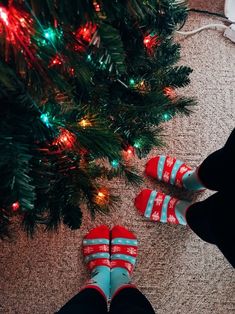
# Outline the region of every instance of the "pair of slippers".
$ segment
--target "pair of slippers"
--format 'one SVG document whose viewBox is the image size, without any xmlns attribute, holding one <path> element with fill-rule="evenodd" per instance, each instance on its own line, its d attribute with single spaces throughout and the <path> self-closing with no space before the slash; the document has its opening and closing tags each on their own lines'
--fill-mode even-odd
<svg viewBox="0 0 235 314">
<path fill-rule="evenodd" d="M 135 207 L 139 210 L 140 214 L 152 221 L 159 221 L 165 223 L 179 224 L 186 225 L 186 221 L 182 212 L 186 212 L 186 209 L 190 206 L 190 202 L 183 201 L 159 191 L 147 189 L 144 189 L 139 193 L 135 199 Z M 146 175 L 168 184 L 174 185 L 181 188 L 185 188 L 194 191 L 203 191 L 205 188 L 200 181 L 197 175 L 197 171 L 192 170 L 192 168 L 185 164 L 185 163 L 170 156 L 160 155 L 149 160 L 146 165 L 145 171 Z M 188 180 L 191 175 L 193 180 Z"/>
<path fill-rule="evenodd" d="M 136 260 L 137 254 L 137 239 L 135 235 L 127 229 L 122 226 L 115 226 L 110 230 L 106 225 L 102 225 L 93 229 L 84 237 L 83 242 L 83 254 L 85 258 L 85 262 L 88 268 L 91 272 L 98 266 L 106 266 L 112 269 L 118 267 L 124 268 L 131 274 L 132 274 Z"/>
</svg>

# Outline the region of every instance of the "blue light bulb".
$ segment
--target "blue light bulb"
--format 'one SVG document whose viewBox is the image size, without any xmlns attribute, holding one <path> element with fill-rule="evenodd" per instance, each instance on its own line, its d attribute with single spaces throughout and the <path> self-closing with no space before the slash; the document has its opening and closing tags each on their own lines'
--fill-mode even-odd
<svg viewBox="0 0 235 314">
<path fill-rule="evenodd" d="M 49 122 L 49 117 L 47 113 L 42 113 L 44 114 L 41 114 L 40 118 L 44 124 L 46 124 L 48 127 L 50 123 Z"/>
</svg>

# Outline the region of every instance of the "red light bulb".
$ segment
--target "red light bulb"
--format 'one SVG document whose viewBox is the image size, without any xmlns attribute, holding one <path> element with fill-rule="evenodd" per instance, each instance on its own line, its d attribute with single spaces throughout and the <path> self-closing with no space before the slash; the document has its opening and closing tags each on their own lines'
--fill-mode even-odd
<svg viewBox="0 0 235 314">
<path fill-rule="evenodd" d="M 170 99 L 174 99 L 177 95 L 175 90 L 173 88 L 169 87 L 165 87 L 163 90 L 164 95 Z"/>
<path fill-rule="evenodd" d="M 75 74 L 75 69 L 70 67 L 68 71 L 70 76 L 74 76 Z"/>
<path fill-rule="evenodd" d="M 96 12 L 100 12 L 100 5 L 98 4 L 96 5 L 95 6 L 95 10 Z"/>
<path fill-rule="evenodd" d="M 93 2 L 94 7 L 96 12 L 100 12 L 101 8 L 100 10 L 100 6 L 97 2 Z"/>
<path fill-rule="evenodd" d="M 49 66 L 47 67 L 53 67 L 55 65 L 61 65 L 62 64 L 62 60 L 57 54 L 50 62 Z"/>
<path fill-rule="evenodd" d="M 149 53 L 152 53 L 154 48 L 158 45 L 160 44 L 160 42 L 159 38 L 156 34 L 154 35 L 148 34 L 148 35 L 144 37 L 143 42 Z"/>
<path fill-rule="evenodd" d="M 97 29 L 97 25 L 90 22 L 87 22 L 84 26 L 80 27 L 76 32 L 76 38 L 78 41 L 82 40 L 86 42 L 86 43 L 90 43 L 94 34 L 95 33 Z"/>
<path fill-rule="evenodd" d="M 16 202 L 15 202 L 11 205 L 13 206 L 11 206 L 13 211 L 17 211 L 19 209 L 20 205 L 18 201 Z"/>
<path fill-rule="evenodd" d="M 147 36 L 144 40 L 144 44 L 147 45 L 150 41 L 150 40 Z"/>
<path fill-rule="evenodd" d="M 134 150 L 135 152 L 134 147 L 130 146 L 128 146 L 126 150 L 125 149 L 124 154 L 125 158 L 129 159 L 130 158 L 133 156 L 134 156 Z"/>
<path fill-rule="evenodd" d="M 60 131 L 61 132 L 57 139 L 53 142 L 53 145 L 56 145 L 61 147 L 65 149 L 71 149 L 74 145 L 76 141 L 76 137 L 75 134 L 72 133 L 65 129 L 61 128 Z"/>
<path fill-rule="evenodd" d="M 8 18 L 8 13 L 6 9 L 2 7 L 0 7 L 0 18 L 5 24 L 6 25 L 8 26 L 9 23 Z"/>
</svg>

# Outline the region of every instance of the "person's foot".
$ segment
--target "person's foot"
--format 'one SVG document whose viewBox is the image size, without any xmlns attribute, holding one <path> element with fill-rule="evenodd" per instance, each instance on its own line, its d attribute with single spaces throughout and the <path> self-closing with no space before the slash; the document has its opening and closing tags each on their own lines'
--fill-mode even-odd
<svg viewBox="0 0 235 314">
<path fill-rule="evenodd" d="M 102 225 L 93 229 L 84 237 L 83 244 L 83 254 L 85 258 L 85 262 L 88 268 L 91 272 L 91 278 L 85 288 L 93 288 L 97 290 L 103 294 L 108 301 L 110 294 L 110 232 L 107 226 Z"/>
<path fill-rule="evenodd" d="M 115 293 L 123 288 L 130 287 L 135 287 L 131 283 L 131 275 L 133 271 L 136 262 L 137 252 L 137 240 L 135 235 L 131 232 L 125 228 L 121 226 L 115 226 L 111 231 L 111 297 L 113 297 Z"/>
<path fill-rule="evenodd" d="M 179 200 L 164 193 L 153 190 L 148 189 L 144 189 L 139 193 L 135 199 L 135 207 L 139 210 L 140 214 L 147 218 L 151 221 L 158 221 L 163 223 L 167 223 L 176 224 L 186 225 L 185 212 L 186 214 L 187 209 L 190 205 L 190 203 L 185 201 Z"/>
<path fill-rule="evenodd" d="M 159 155 L 149 160 L 146 165 L 145 171 L 146 175 L 147 175 L 160 181 L 181 187 L 185 188 L 192 191 L 198 191 L 205 190 L 205 188 L 201 182 L 197 174 L 197 170 L 194 170 L 183 162 L 174 158 L 170 156 Z"/>
</svg>

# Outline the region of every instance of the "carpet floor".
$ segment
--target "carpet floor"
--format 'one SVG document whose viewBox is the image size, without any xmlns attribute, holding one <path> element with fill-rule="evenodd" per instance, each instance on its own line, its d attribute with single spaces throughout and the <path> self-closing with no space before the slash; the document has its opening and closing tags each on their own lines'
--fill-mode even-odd
<svg viewBox="0 0 235 314">
<path fill-rule="evenodd" d="M 134 231 L 139 241 L 139 257 L 133 280 L 150 301 L 158 314 L 235 314 L 235 282 L 234 271 L 217 248 L 202 241 L 188 227 L 151 223 L 139 216 L 134 207 L 133 201 L 138 192 L 144 187 L 161 189 L 166 192 L 173 193 L 188 200 L 192 195 L 188 193 L 176 191 L 146 178 L 142 187 L 135 188 L 125 185 L 123 181 L 116 180 L 114 186 L 115 192 L 121 196 L 120 203 L 116 210 L 112 210 L 109 216 L 98 215 L 92 222 L 89 215 L 84 209 L 84 220 L 80 230 L 72 231 L 62 226 L 57 234 L 44 233 L 40 229 L 32 240 L 27 238 L 23 232 L 16 228 L 15 237 L 11 242 L 0 242 L 0 314 L 52 314 L 78 291 L 89 276 L 84 266 L 81 251 L 82 237 L 93 227 L 103 222 L 111 227 L 116 224 L 122 224 Z M 173 155 L 195 167 L 201 163 L 206 156 L 223 145 L 235 124 L 235 44 L 224 38 L 221 31 L 207 30 L 190 37 L 177 36 L 176 40 L 182 44 L 182 57 L 180 62 L 193 68 L 190 85 L 179 93 L 198 98 L 198 106 L 194 108 L 194 113 L 188 117 L 176 117 L 164 125 L 163 137 L 167 147 L 152 150 L 148 157 L 140 161 L 133 161 L 142 173 L 147 159 L 160 153 Z M 191 30 L 210 23 L 222 23 L 215 17 L 191 12 L 183 30 Z M 217 12 L 223 12 L 223 1 L 219 0 L 190 1 L 190 6 Z M 205 192 L 196 198 L 203 199 L 209 196 L 212 192 Z"/>
</svg>

